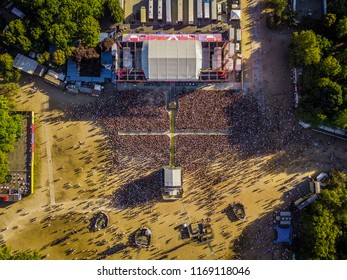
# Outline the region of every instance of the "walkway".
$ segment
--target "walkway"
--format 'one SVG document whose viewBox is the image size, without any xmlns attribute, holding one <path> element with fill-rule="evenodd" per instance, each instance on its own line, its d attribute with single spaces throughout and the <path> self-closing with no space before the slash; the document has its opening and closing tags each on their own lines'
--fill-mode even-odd
<svg viewBox="0 0 347 280">
<path fill-rule="evenodd" d="M 51 141 L 52 137 L 49 128 L 47 128 L 47 125 L 45 115 L 46 111 L 48 108 L 49 101 L 48 100 L 49 97 L 43 94 L 42 93 L 42 97 L 41 101 L 42 103 L 42 107 L 41 111 L 43 115 L 42 120 L 42 124 L 44 135 L 44 139 L 46 140 L 45 145 L 46 143 L 46 153 L 47 163 L 48 181 L 48 185 L 50 193 L 50 202 L 52 205 L 55 204 L 55 190 L 53 182 L 53 172 L 52 161 L 51 148 L 52 146 Z"/>
</svg>

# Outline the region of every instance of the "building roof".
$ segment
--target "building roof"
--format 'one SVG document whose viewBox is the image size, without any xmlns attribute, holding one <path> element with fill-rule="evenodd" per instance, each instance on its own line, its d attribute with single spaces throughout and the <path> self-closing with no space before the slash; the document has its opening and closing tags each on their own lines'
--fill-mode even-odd
<svg viewBox="0 0 347 280">
<path fill-rule="evenodd" d="M 112 52 L 110 51 L 104 51 L 106 52 L 102 52 L 101 55 L 101 64 L 106 65 L 111 65 L 112 63 Z"/>
<path fill-rule="evenodd" d="M 25 14 L 21 11 L 15 7 L 14 6 L 11 10 L 12 13 L 16 15 L 16 16 L 20 18 L 24 18 L 25 16 Z"/>
<path fill-rule="evenodd" d="M 147 79 L 152 80 L 196 80 L 199 78 L 199 74 L 202 67 L 202 45 L 200 41 L 180 41 L 172 40 L 164 41 L 155 40 L 151 41 L 144 41 L 142 49 L 142 67 L 145 73 Z"/>
<path fill-rule="evenodd" d="M 25 72 L 33 75 L 36 69 L 39 64 L 38 62 L 32 59 L 21 54 L 17 54 L 13 63 L 13 67 L 17 68 Z"/>
<path fill-rule="evenodd" d="M 167 187 L 181 187 L 182 185 L 181 168 L 179 167 L 167 167 L 169 168 L 164 168 L 164 186 Z"/>
</svg>

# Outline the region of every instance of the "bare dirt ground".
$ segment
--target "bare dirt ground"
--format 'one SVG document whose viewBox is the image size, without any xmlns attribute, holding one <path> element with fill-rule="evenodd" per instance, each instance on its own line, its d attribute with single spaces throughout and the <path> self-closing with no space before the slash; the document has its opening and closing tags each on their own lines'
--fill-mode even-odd
<svg viewBox="0 0 347 280">
<path fill-rule="evenodd" d="M 274 235 L 273 222 L 277 210 L 287 210 L 291 201 L 302 194 L 302 182 L 309 175 L 335 167 L 346 170 L 347 150 L 345 142 L 298 128 L 303 137 L 302 145 L 293 147 L 284 140 L 283 149 L 259 156 L 254 155 L 235 160 L 235 155 L 225 154 L 211 160 L 197 170 L 184 172 L 184 199 L 173 202 L 155 202 L 151 204 L 122 208 L 110 203 L 115 191 L 126 189 L 139 182 L 159 179 L 158 168 L 150 168 L 150 159 L 134 156 L 121 159 L 125 163 L 120 171 L 110 173 L 106 166 L 109 159 L 108 151 L 112 150 L 102 132 L 102 128 L 91 119 L 70 119 L 63 113 L 77 103 L 84 104 L 95 101 L 91 96 L 65 94 L 35 77 L 29 85 L 29 76 L 23 74 L 21 95 L 17 99 L 18 110 L 34 110 L 36 114 L 36 190 L 35 194 L 17 203 L 0 207 L 0 229 L 7 228 L 0 235 L 15 250 L 38 249 L 48 259 L 225 259 L 233 258 L 252 259 L 280 259 L 282 247 L 273 244 Z M 293 114 L 290 78 L 285 47 L 289 39 L 287 31 L 267 31 L 265 25 L 265 18 L 258 13 L 263 7 L 248 9 L 259 2 L 245 2 L 243 21 L 245 28 L 243 35 L 246 66 L 247 87 L 259 100 L 267 114 L 283 114 L 283 127 L 279 126 L 269 138 L 278 137 L 297 124 Z M 198 245 L 180 239 L 179 226 L 185 222 L 192 222 L 210 218 L 215 238 L 210 244 Z M 153 233 L 153 246 L 147 249 L 137 249 L 128 245 L 128 237 L 141 225 L 148 225 Z M 96 232 L 89 232 L 89 219 L 100 210 L 106 210 L 110 217 L 110 225 L 108 229 Z M 232 201 L 242 201 L 246 208 L 247 218 L 245 222 L 230 220 L 224 211 Z M 254 27 L 249 24 L 255 16 L 260 18 L 259 25 Z M 35 87 L 39 90 L 34 95 L 27 92 L 29 87 Z M 250 36 L 258 36 L 256 43 L 248 43 Z M 260 48 L 259 55 L 252 56 L 256 48 Z M 257 35 L 251 35 L 255 27 L 259 28 Z M 49 147 L 51 155 L 47 158 Z"/>
</svg>

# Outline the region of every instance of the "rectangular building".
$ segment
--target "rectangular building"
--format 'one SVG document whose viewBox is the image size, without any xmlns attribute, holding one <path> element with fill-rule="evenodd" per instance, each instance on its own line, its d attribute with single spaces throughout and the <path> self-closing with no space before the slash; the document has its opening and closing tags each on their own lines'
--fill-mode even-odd
<svg viewBox="0 0 347 280">
<path fill-rule="evenodd" d="M 189 0 L 188 13 L 188 24 L 192 25 L 193 23 L 194 25 L 194 0 Z"/>
<path fill-rule="evenodd" d="M 162 19 L 162 10 L 163 12 L 162 5 L 162 0 L 158 0 L 158 21 L 162 21 L 163 17 Z"/>
<path fill-rule="evenodd" d="M 154 9 L 153 4 L 153 0 L 149 0 L 148 9 L 148 18 L 149 20 L 153 20 L 154 13 L 153 11 Z"/>
<path fill-rule="evenodd" d="M 216 21 L 217 19 L 217 0 L 212 0 L 211 5 L 211 19 L 212 21 Z"/>
<path fill-rule="evenodd" d="M 204 18 L 206 19 L 210 19 L 210 0 L 204 0 Z"/>
<path fill-rule="evenodd" d="M 166 23 L 169 24 L 172 22 L 171 7 L 171 0 L 166 0 Z"/>
<path fill-rule="evenodd" d="M 183 22 L 183 0 L 178 0 L 178 9 L 177 22 Z"/>
<path fill-rule="evenodd" d="M 198 19 L 202 19 L 203 17 L 203 8 L 202 3 L 203 5 L 202 1 L 204 0 L 197 0 L 197 17 Z"/>
</svg>

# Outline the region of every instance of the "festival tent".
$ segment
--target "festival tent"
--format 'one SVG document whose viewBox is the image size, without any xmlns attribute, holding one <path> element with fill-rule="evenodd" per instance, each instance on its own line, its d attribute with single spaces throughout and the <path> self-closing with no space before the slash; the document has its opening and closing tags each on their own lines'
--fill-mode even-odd
<svg viewBox="0 0 347 280">
<path fill-rule="evenodd" d="M 290 245 L 292 241 L 292 228 L 291 226 L 286 228 L 279 227 L 277 224 L 275 227 L 277 234 L 277 239 L 276 237 L 275 243 L 288 243 Z"/>
</svg>

